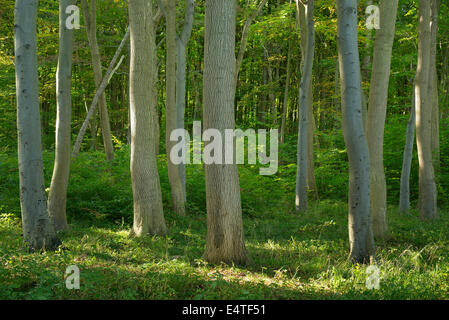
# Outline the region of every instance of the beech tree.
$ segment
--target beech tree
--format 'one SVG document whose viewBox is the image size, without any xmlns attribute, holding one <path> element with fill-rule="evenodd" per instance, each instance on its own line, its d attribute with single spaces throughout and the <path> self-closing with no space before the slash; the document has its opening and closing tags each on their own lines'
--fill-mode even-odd
<svg viewBox="0 0 449 320">
<path fill-rule="evenodd" d="M 399 213 L 408 213 L 410 209 L 410 177 L 414 144 L 415 140 L 416 112 L 415 114 L 416 98 L 415 91 L 413 90 L 412 98 L 412 102 L 409 120 L 407 124 L 406 135 L 406 140 L 403 155 L 403 160 L 401 176 L 400 183 L 400 190 Z M 415 88 L 415 80 L 412 87 Z"/>
<path fill-rule="evenodd" d="M 418 50 L 418 58 L 415 89 L 416 101 L 416 134 L 419 165 L 419 205 L 420 217 L 424 219 L 433 219 L 437 218 L 437 199 L 434 168 L 433 164 L 432 147 L 431 123 L 432 119 L 432 113 L 431 94 L 429 90 L 431 58 L 431 1 L 425 0 L 419 0 Z"/>
<path fill-rule="evenodd" d="M 38 70 L 37 51 L 36 25 L 38 4 L 38 0 L 16 0 L 14 14 L 15 18 L 14 25 L 14 40 L 16 75 L 17 115 L 19 173 L 20 181 L 20 202 L 21 206 L 23 235 L 28 245 L 31 250 L 52 250 L 57 248 L 60 242 L 56 235 L 48 214 L 43 171 L 41 128 L 39 105 Z"/>
<path fill-rule="evenodd" d="M 313 108 L 313 90 L 312 83 L 308 86 L 307 101 L 306 103 L 307 107 L 307 144 L 306 148 L 307 174 L 307 187 L 309 196 L 313 196 L 314 198 L 318 198 L 315 176 L 314 151 L 314 146 L 315 128 L 316 130 Z M 308 40 L 309 28 L 306 8 L 308 3 L 302 1 L 296 0 L 297 24 L 299 26 L 301 55 L 300 70 L 302 75 L 305 69 L 305 65 L 308 48 Z M 312 82 L 312 77 L 310 79 Z M 300 119 L 298 114 L 298 119 Z"/>
<path fill-rule="evenodd" d="M 371 77 L 368 110 L 366 124 L 366 132 L 368 144 L 370 152 L 371 208 L 372 229 L 374 237 L 384 237 L 388 228 L 386 215 L 387 211 L 387 190 L 383 160 L 383 152 L 384 134 L 387 106 L 392 50 L 395 32 L 395 27 L 398 4 L 398 0 L 380 0 L 380 28 L 376 31 L 376 35 L 374 44 L 373 61 Z"/>
<path fill-rule="evenodd" d="M 349 161 L 349 186 L 348 218 L 350 250 L 350 259 L 357 263 L 368 263 L 374 259 L 374 242 L 371 228 L 370 207 L 370 163 L 368 146 L 362 120 L 362 100 L 361 77 L 357 35 L 357 0 L 337 0 L 338 38 L 338 48 L 342 101 L 342 119 L 344 138 L 347 149 Z"/>
<path fill-rule="evenodd" d="M 234 0 L 205 0 L 205 32 L 204 55 L 203 88 L 203 115 L 204 129 L 213 128 L 219 130 L 223 137 L 225 129 L 234 129 L 235 125 L 234 108 L 234 101 L 235 89 L 234 85 L 235 67 L 235 40 L 236 18 L 236 4 Z M 207 228 L 206 247 L 204 259 L 212 263 L 222 262 L 229 263 L 245 264 L 249 262 L 249 258 L 245 246 L 242 217 L 238 169 L 236 164 L 214 164 L 205 164 L 207 219 Z"/>
<path fill-rule="evenodd" d="M 174 141 L 171 141 L 170 137 L 173 130 L 177 129 L 177 123 L 176 88 L 176 58 L 177 54 L 176 37 L 176 4 L 177 0 L 167 0 L 165 5 L 166 17 L 166 44 L 167 48 L 166 63 L 166 144 L 168 167 L 168 175 L 170 184 L 173 208 L 175 212 L 181 215 L 185 215 L 185 199 L 182 186 L 181 173 L 178 166 L 173 163 L 169 155 L 173 147 L 178 142 Z"/>
<path fill-rule="evenodd" d="M 430 58 L 429 90 L 430 100 L 432 107 L 431 134 L 432 152 L 434 159 L 434 169 L 439 172 L 440 164 L 440 134 L 439 125 L 440 119 L 439 100 L 438 83 L 437 60 L 437 47 L 438 25 L 438 20 L 441 3 L 441 0 L 431 0 L 431 35 Z"/>
<path fill-rule="evenodd" d="M 192 32 L 194 16 L 194 6 L 195 8 L 194 0 L 186 0 L 186 4 L 184 25 L 180 36 L 176 36 L 177 54 L 176 81 L 176 100 L 177 122 L 177 129 L 185 129 L 186 85 L 186 77 L 187 59 L 186 55 L 187 47 Z M 186 173 L 185 164 L 179 164 L 178 166 L 184 200 L 184 203 L 186 200 Z"/>
<path fill-rule="evenodd" d="M 48 211 L 54 227 L 56 231 L 68 229 L 66 214 L 66 207 L 67 191 L 70 169 L 71 131 L 71 107 L 72 109 L 71 94 L 72 64 L 73 44 L 73 29 L 67 28 L 66 21 L 67 17 L 66 8 L 76 2 L 72 0 L 60 0 L 59 5 L 59 46 L 58 65 L 56 73 L 56 92 L 57 108 L 56 131 L 55 156 L 55 162 L 48 200 Z"/>
<path fill-rule="evenodd" d="M 85 0 L 81 0 L 85 21 L 87 35 L 91 51 L 92 66 L 94 73 L 94 79 L 96 88 L 100 87 L 103 78 L 102 71 L 101 57 L 97 40 L 97 12 L 96 7 L 97 3 L 96 0 L 90 0 L 90 4 Z M 99 98 L 99 108 L 101 129 L 106 156 L 106 157 L 110 162 L 114 157 L 114 150 L 112 140 L 109 117 L 107 107 L 106 97 L 104 93 L 102 93 Z"/>
<path fill-rule="evenodd" d="M 312 109 L 311 87 L 312 85 L 312 73 L 315 45 L 314 32 L 314 0 L 308 0 L 306 4 L 299 4 L 299 0 L 297 2 L 297 6 L 304 6 L 303 10 L 307 13 L 303 16 L 307 19 L 302 25 L 307 30 L 301 34 L 306 35 L 305 46 L 302 51 L 305 55 L 303 59 L 303 68 L 299 94 L 298 118 L 299 118 L 297 161 L 296 196 L 296 209 L 302 212 L 306 211 L 308 206 L 307 196 L 308 188 L 308 162 L 308 146 L 310 142 L 308 138 L 309 134 L 309 118 L 310 114 L 309 110 Z"/>
<path fill-rule="evenodd" d="M 130 82 L 129 86 L 130 106 L 131 141 L 131 158 L 130 163 L 134 208 L 134 220 L 131 235 L 142 236 L 149 234 L 165 235 L 168 231 L 164 220 L 160 183 L 155 152 L 156 134 L 154 127 L 157 121 L 155 101 L 153 98 L 154 90 L 153 82 L 154 78 L 155 34 L 153 28 L 152 2 L 144 0 L 129 0 L 130 41 Z"/>
</svg>

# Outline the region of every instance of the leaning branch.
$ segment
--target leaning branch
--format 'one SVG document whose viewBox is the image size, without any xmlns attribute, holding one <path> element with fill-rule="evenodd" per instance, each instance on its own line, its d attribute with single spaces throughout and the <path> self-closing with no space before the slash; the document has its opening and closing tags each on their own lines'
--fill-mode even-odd
<svg viewBox="0 0 449 320">
<path fill-rule="evenodd" d="M 97 106 L 99 98 L 106 88 L 110 80 L 123 61 L 124 57 L 123 55 L 119 62 L 115 64 L 126 42 L 129 37 L 130 31 L 129 26 L 125 35 L 120 45 L 117 49 L 115 54 L 101 83 L 97 90 L 88 113 L 84 122 L 77 137 L 72 154 L 72 158 L 76 159 L 79 153 L 80 147 L 86 131 L 90 121 L 95 113 Z"/>
</svg>

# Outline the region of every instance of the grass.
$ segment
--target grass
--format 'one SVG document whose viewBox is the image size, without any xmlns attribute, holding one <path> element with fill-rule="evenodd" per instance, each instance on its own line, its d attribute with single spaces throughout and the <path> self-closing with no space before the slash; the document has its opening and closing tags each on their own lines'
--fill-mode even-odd
<svg viewBox="0 0 449 320">
<path fill-rule="evenodd" d="M 291 165 L 281 166 L 279 174 L 271 177 L 259 176 L 256 167 L 240 166 L 240 176 L 246 245 L 254 264 L 248 267 L 211 265 L 201 259 L 205 247 L 206 219 L 204 192 L 204 175 L 202 166 L 188 166 L 188 216 L 180 217 L 170 211 L 168 181 L 164 157 L 160 156 L 159 162 L 165 212 L 170 234 L 165 237 L 128 238 L 128 231 L 132 221 L 132 194 L 130 185 L 128 149 L 124 146 L 110 165 L 101 153 L 84 153 L 73 163 L 68 198 L 69 231 L 59 235 L 64 243 L 57 252 L 29 253 L 25 247 L 21 233 L 17 164 L 15 155 L 0 154 L 0 299 L 449 299 L 449 216 L 442 210 L 440 219 L 435 222 L 420 221 L 415 212 L 407 216 L 398 216 L 396 207 L 390 205 L 388 216 L 390 228 L 389 237 L 376 243 L 381 278 L 379 291 L 366 288 L 366 266 L 354 265 L 348 262 L 347 207 L 346 200 L 333 199 L 312 203 L 309 212 L 303 215 L 296 214 L 292 205 L 294 197 L 294 170 Z M 74 263 L 80 268 L 81 290 L 66 290 L 64 276 L 66 268 Z M 44 159 L 46 182 L 50 181 L 53 153 L 45 152 Z M 327 180 L 318 174 L 317 179 Z"/>
</svg>

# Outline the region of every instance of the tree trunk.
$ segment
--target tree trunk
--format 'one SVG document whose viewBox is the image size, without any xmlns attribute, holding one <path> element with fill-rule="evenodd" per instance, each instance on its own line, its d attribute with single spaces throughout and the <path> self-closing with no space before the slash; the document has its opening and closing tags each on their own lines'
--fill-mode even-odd
<svg viewBox="0 0 449 320">
<path fill-rule="evenodd" d="M 154 127 L 157 121 L 153 97 L 154 89 L 152 84 L 155 70 L 152 62 L 156 53 L 155 48 L 155 41 L 152 16 L 152 3 L 146 0 L 129 0 L 130 37 L 131 49 L 130 72 L 130 107 L 131 141 L 131 159 L 130 164 L 134 205 L 134 221 L 131 235 L 142 236 L 149 234 L 165 235 L 167 230 L 163 213 L 162 198 L 155 152 L 155 144 L 156 140 Z"/>
<path fill-rule="evenodd" d="M 170 157 L 170 153 L 173 147 L 176 145 L 177 141 L 170 141 L 170 135 L 177 127 L 176 85 L 176 58 L 177 54 L 176 41 L 176 0 L 168 0 L 165 7 L 166 15 L 166 46 L 167 50 L 166 61 L 166 150 L 168 166 L 168 174 L 171 191 L 173 211 L 180 215 L 185 215 L 185 206 L 183 190 L 180 173 L 179 165 L 173 163 Z"/>
<path fill-rule="evenodd" d="M 59 5 L 59 53 L 57 70 L 56 75 L 57 80 L 56 84 L 57 114 L 56 125 L 55 160 L 48 201 L 48 210 L 50 218 L 56 231 L 67 230 L 66 207 L 67 189 L 70 170 L 71 130 L 71 110 L 72 106 L 71 95 L 72 60 L 73 48 L 73 29 L 68 29 L 66 26 L 67 15 L 65 11 L 68 6 L 74 4 L 74 0 L 60 0 Z"/>
<path fill-rule="evenodd" d="M 390 73 L 392 50 L 395 32 L 395 27 L 398 4 L 398 0 L 380 0 L 380 27 L 377 31 L 374 45 L 373 64 L 370 85 L 368 116 L 366 124 L 366 130 L 368 145 L 370 151 L 371 177 L 371 217 L 373 234 L 375 238 L 382 237 L 386 235 L 388 228 L 386 215 L 387 211 L 387 190 L 383 160 L 383 148 L 384 132 L 386 116 Z"/>
<path fill-rule="evenodd" d="M 418 38 L 418 63 L 417 67 L 415 92 L 416 96 L 416 131 L 419 166 L 419 203 L 420 217 L 424 219 L 433 219 L 437 218 L 437 197 L 433 163 L 431 139 L 431 129 L 432 111 L 431 96 L 429 90 L 429 82 L 431 51 L 431 5 L 429 0 L 419 0 L 419 15 Z"/>
<path fill-rule="evenodd" d="M 311 83 L 308 89 L 309 91 L 307 95 L 307 111 L 308 117 L 307 140 L 307 178 L 308 192 L 316 199 L 318 199 L 318 195 L 316 187 L 314 164 L 314 140 L 316 125 L 313 110 L 313 98 L 312 75 L 311 77 Z M 297 23 L 300 28 L 300 36 L 301 42 L 300 42 L 302 61 L 301 59 L 300 67 L 301 73 L 304 73 L 305 58 L 307 54 L 308 27 L 305 7 L 301 1 L 296 1 L 297 11 Z"/>
<path fill-rule="evenodd" d="M 31 250 L 51 250 L 56 249 L 60 242 L 56 235 L 48 214 L 43 171 L 41 128 L 39 109 L 38 74 L 36 24 L 38 5 L 38 0 L 16 0 L 14 13 L 15 15 L 14 34 L 16 77 L 17 108 L 18 154 L 20 185 L 20 198 L 22 217 L 23 236 Z"/>
<path fill-rule="evenodd" d="M 374 259 L 374 242 L 371 228 L 370 207 L 370 164 L 369 153 L 362 117 L 362 98 L 361 79 L 357 35 L 357 0 L 337 0 L 338 38 L 338 50 L 340 65 L 341 79 L 343 131 L 349 159 L 349 209 L 348 220 L 350 251 L 350 259 L 356 263 L 367 263 Z"/>
<path fill-rule="evenodd" d="M 212 128 L 219 130 L 223 137 L 225 129 L 235 129 L 234 106 L 235 89 L 234 85 L 235 65 L 236 2 L 232 0 L 205 0 L 205 31 L 203 85 L 204 90 L 203 99 L 204 112 L 203 113 L 205 130 Z M 212 263 L 224 262 L 228 263 L 245 264 L 249 262 L 249 258 L 245 246 L 242 217 L 238 169 L 236 164 L 205 164 L 206 188 L 207 218 L 207 228 L 206 247 L 204 259 Z"/>
<path fill-rule="evenodd" d="M 437 63 L 437 46 L 438 24 L 438 19 L 441 0 L 431 0 L 431 50 L 430 63 L 429 86 L 430 101 L 432 106 L 431 135 L 432 151 L 435 169 L 438 173 L 440 166 L 440 158 L 439 123 L 440 116 L 439 105 L 438 82 Z"/>
<path fill-rule="evenodd" d="M 291 42 L 289 42 L 288 53 L 287 62 L 286 79 L 284 93 L 283 109 L 282 116 L 280 132 L 280 143 L 284 143 L 284 140 L 286 128 L 286 124 L 288 105 L 290 77 L 292 46 Z"/>
<path fill-rule="evenodd" d="M 366 29 L 366 34 L 367 40 L 365 43 L 366 54 L 363 58 L 362 65 L 362 114 L 363 122 L 365 130 L 366 130 L 368 111 L 368 104 L 369 102 L 364 89 L 363 88 L 363 82 L 370 80 L 370 66 L 371 60 L 370 49 L 370 45 L 372 41 L 372 30 L 367 28 Z M 365 3 L 367 7 L 373 4 L 373 0 L 369 0 Z"/>
<path fill-rule="evenodd" d="M 339 101 L 340 91 L 339 93 L 340 83 L 339 81 L 340 77 L 339 66 L 339 62 L 337 58 L 336 65 L 334 83 L 334 101 L 335 113 L 338 114 L 338 113 L 341 109 L 341 107 Z M 334 131 L 339 128 L 339 121 L 335 121 L 334 119 L 334 123 L 333 127 Z"/>
<path fill-rule="evenodd" d="M 264 129 L 267 125 L 266 121 L 267 117 L 267 95 L 265 91 L 266 90 L 259 90 L 258 96 L 259 100 L 257 113 L 258 127 L 263 127 Z M 268 82 L 268 72 L 266 67 L 263 67 L 262 74 L 262 86 L 266 86 Z"/>
<path fill-rule="evenodd" d="M 179 129 L 185 129 L 185 122 L 186 90 L 186 49 L 192 32 L 194 11 L 194 0 L 186 0 L 186 9 L 184 27 L 181 36 L 176 39 L 177 49 L 176 87 L 176 91 L 177 127 Z M 178 164 L 179 173 L 181 181 L 182 191 L 184 198 L 184 203 L 186 200 L 186 173 L 185 164 Z"/>
<path fill-rule="evenodd" d="M 308 155 L 309 151 L 308 146 L 310 142 L 309 135 L 309 122 L 312 99 L 310 98 L 311 94 L 313 62 L 314 58 L 315 40 L 314 19 L 313 15 L 314 9 L 314 0 L 308 0 L 304 6 L 297 1 L 297 5 L 300 12 L 301 30 L 302 35 L 301 39 L 305 38 L 307 40 L 301 45 L 303 56 L 302 76 L 299 91 L 298 110 L 299 125 L 298 136 L 297 165 L 296 188 L 296 199 L 295 203 L 297 211 L 303 212 L 307 211 L 308 203 L 308 179 L 308 166 L 309 162 Z"/>
<path fill-rule="evenodd" d="M 95 86 L 98 89 L 101 83 L 103 77 L 102 74 L 101 58 L 96 35 L 96 0 L 91 0 L 89 13 L 89 6 L 86 0 L 81 1 L 85 18 L 86 30 L 89 43 L 91 50 L 91 56 L 94 75 Z M 114 151 L 112 142 L 112 138 L 105 94 L 103 92 L 99 99 L 99 103 L 100 123 L 104 146 L 107 160 L 110 161 L 114 159 Z"/>
<path fill-rule="evenodd" d="M 400 184 L 400 196 L 399 213 L 405 213 L 409 212 L 410 208 L 410 176 L 412 160 L 415 135 L 416 116 L 415 111 L 416 100 L 415 91 L 413 94 L 411 111 L 409 120 L 407 125 L 405 146 L 403 156 L 403 161 L 401 177 Z M 415 88 L 415 82 L 414 80 L 413 88 Z"/>
<path fill-rule="evenodd" d="M 98 88 L 92 101 L 91 106 L 82 125 L 75 142 L 72 154 L 72 158 L 77 158 L 80 150 L 81 144 L 83 139 L 89 123 L 96 113 L 97 109 L 98 102 L 105 89 L 109 82 L 112 77 L 121 64 L 124 59 L 124 55 L 115 66 L 115 64 L 129 36 L 129 26 L 127 31 L 121 43 L 117 49 L 105 74 Z"/>
</svg>

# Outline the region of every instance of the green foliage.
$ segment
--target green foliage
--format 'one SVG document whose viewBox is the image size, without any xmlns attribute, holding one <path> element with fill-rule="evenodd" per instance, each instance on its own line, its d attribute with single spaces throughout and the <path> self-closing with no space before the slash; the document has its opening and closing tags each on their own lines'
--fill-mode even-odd
<svg viewBox="0 0 449 320">
<path fill-rule="evenodd" d="M 321 139 L 334 148 L 322 149 L 317 160 L 317 180 L 322 197 L 330 198 L 316 203 L 312 202 L 310 211 L 300 217 L 295 213 L 293 204 L 296 165 L 282 164 L 279 173 L 269 177 L 259 176 L 257 166 L 243 166 L 239 167 L 246 244 L 254 264 L 248 267 L 211 265 L 201 260 L 205 244 L 206 226 L 204 171 L 202 165 L 187 166 L 188 215 L 181 218 L 170 210 L 170 194 L 164 155 L 158 159 L 165 213 L 170 232 L 167 237 L 128 238 L 128 231 L 132 222 L 132 194 L 129 173 L 129 149 L 125 146 L 117 151 L 115 160 L 108 164 L 100 152 L 82 153 L 72 164 L 68 201 L 69 231 L 60 235 L 64 244 L 57 252 L 28 253 L 21 234 L 17 163 L 16 156 L 0 154 L 0 274 L 0 299 L 447 299 L 449 278 L 449 217 L 446 211 L 441 212 L 441 219 L 436 222 L 424 222 L 419 220 L 416 213 L 406 216 L 398 216 L 396 206 L 389 206 L 390 235 L 385 239 L 377 242 L 378 265 L 381 271 L 380 290 L 368 290 L 365 285 L 366 277 L 366 266 L 354 266 L 346 260 L 348 252 L 346 191 L 347 180 L 345 154 L 337 135 L 330 135 Z M 64 274 L 66 267 L 75 263 L 81 269 L 81 290 L 69 290 L 65 288 Z M 281 149 L 281 163 L 289 163 L 295 153 L 287 142 Z M 45 176 L 48 183 L 53 163 L 53 154 L 46 152 L 44 156 Z"/>
</svg>

